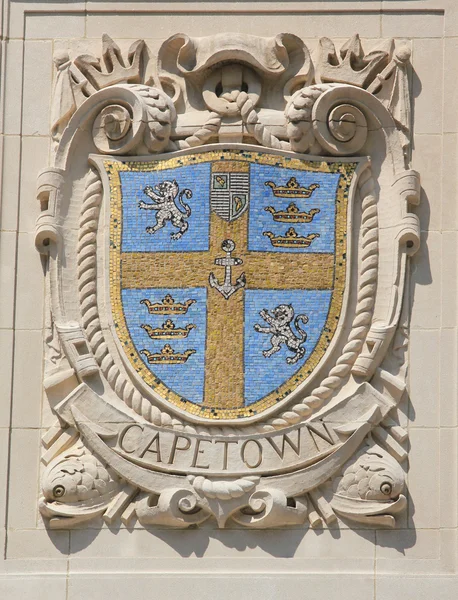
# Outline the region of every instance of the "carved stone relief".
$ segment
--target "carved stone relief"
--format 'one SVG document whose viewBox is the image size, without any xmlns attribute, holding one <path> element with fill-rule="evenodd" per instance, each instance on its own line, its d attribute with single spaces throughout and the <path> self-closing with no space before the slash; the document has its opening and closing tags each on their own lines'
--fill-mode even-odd
<svg viewBox="0 0 458 600">
<path fill-rule="evenodd" d="M 39 175 L 37 196 L 41 206 L 36 231 L 36 247 L 46 258 L 50 308 L 47 314 L 45 384 L 57 422 L 44 436 L 41 512 L 51 528 L 68 528 L 93 519 L 185 528 L 212 519 L 218 526 L 275 527 L 309 523 L 313 528 L 340 521 L 392 527 L 405 508 L 406 431 L 399 423 L 399 404 L 405 392 L 405 350 L 408 337 L 407 305 L 403 301 L 408 259 L 419 247 L 419 224 L 410 207 L 419 203 L 419 175 L 409 167 L 410 119 L 409 48 L 387 39 L 367 52 L 356 35 L 337 52 L 332 41 L 322 37 L 313 56 L 299 38 L 287 33 L 271 38 L 232 34 L 195 38 L 179 33 L 164 43 L 155 59 L 140 39 L 124 54 L 106 34 L 101 57 L 57 55 L 51 131 L 55 142 L 54 164 Z"/>
</svg>

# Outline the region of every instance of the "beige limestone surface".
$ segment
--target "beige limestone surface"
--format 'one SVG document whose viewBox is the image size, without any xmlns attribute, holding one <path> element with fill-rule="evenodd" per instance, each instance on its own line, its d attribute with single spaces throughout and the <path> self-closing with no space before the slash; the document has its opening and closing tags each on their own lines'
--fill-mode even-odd
<svg viewBox="0 0 458 600">
<path fill-rule="evenodd" d="M 386 600 L 390 598 L 452 600 L 458 597 L 458 464 L 457 317 L 458 5 L 455 0 L 251 2 L 36 2 L 4 0 L 1 7 L 1 86 L 0 333 L 0 598 L 32 600 L 115 600 L 128 597 L 177 599 L 252 598 Z M 36 197 L 36 176 L 52 162 L 53 142 L 50 135 L 52 90 L 55 77 L 53 57 L 59 51 L 100 56 L 102 35 L 107 32 L 125 52 L 136 39 L 144 39 L 153 54 L 165 40 L 179 31 L 197 37 L 230 32 L 270 37 L 284 31 L 301 37 L 313 53 L 321 36 L 330 37 L 338 47 L 356 32 L 368 48 L 381 39 L 406 40 L 412 47 L 412 168 L 421 174 L 421 203 L 412 209 L 420 219 L 421 245 L 411 262 L 411 274 L 407 292 L 411 306 L 408 381 L 409 401 L 404 401 L 402 426 L 409 431 L 407 512 L 394 530 L 369 528 L 356 524 L 314 529 L 300 525 L 251 531 L 236 525 L 220 530 L 212 520 L 197 528 L 179 530 L 155 526 L 86 523 L 69 530 L 50 530 L 39 512 L 41 437 L 57 422 L 43 387 L 43 342 L 49 291 L 45 289 L 44 260 L 35 247 L 35 222 L 40 210 Z"/>
</svg>

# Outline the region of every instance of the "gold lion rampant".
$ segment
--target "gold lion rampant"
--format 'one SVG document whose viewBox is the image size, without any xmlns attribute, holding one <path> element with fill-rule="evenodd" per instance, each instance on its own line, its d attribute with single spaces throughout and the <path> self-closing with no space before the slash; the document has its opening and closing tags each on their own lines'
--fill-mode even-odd
<svg viewBox="0 0 458 600">
<path fill-rule="evenodd" d="M 196 349 L 191 349 L 185 350 L 182 354 L 178 353 L 175 353 L 171 346 L 168 344 L 166 344 L 159 353 L 152 353 L 144 349 L 139 353 L 146 356 L 148 363 L 153 364 L 182 364 L 186 363 L 188 359 L 192 354 L 196 353 Z"/>
<path fill-rule="evenodd" d="M 265 185 L 271 188 L 273 192 L 274 196 L 278 197 L 293 198 L 310 198 L 314 190 L 319 188 L 321 186 L 315 183 L 311 184 L 308 188 L 300 186 L 295 177 L 291 177 L 285 186 L 276 186 L 275 182 L 269 181 L 265 182 Z"/>
<path fill-rule="evenodd" d="M 197 301 L 193 299 L 188 300 L 183 303 L 176 303 L 172 296 L 169 294 L 167 294 L 161 303 L 151 303 L 150 300 L 146 299 L 141 300 L 140 303 L 146 305 L 150 314 L 172 315 L 175 314 L 186 314 L 189 307 Z"/>
<path fill-rule="evenodd" d="M 271 242 L 272 246 L 279 247 L 291 248 L 296 247 L 309 247 L 315 238 L 321 237 L 318 233 L 313 233 L 308 235 L 304 237 L 300 236 L 293 227 L 290 227 L 284 236 L 277 236 L 273 233 L 268 231 L 263 233 L 263 235 L 269 238 Z"/>
</svg>

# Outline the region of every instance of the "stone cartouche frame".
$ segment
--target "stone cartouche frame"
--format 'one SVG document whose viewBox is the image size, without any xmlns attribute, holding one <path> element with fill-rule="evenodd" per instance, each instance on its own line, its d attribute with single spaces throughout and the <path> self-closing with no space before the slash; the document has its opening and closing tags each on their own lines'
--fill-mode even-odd
<svg viewBox="0 0 458 600">
<path fill-rule="evenodd" d="M 399 424 L 398 406 L 405 392 L 408 309 L 404 291 L 409 259 L 419 247 L 419 222 L 408 208 L 419 203 L 419 174 L 410 168 L 409 46 L 385 39 L 367 53 L 356 34 L 337 52 L 331 40 L 320 38 L 313 60 L 302 39 L 287 33 L 268 38 L 233 33 L 196 39 L 180 33 L 167 40 L 154 58 L 142 40 L 134 43 L 125 55 L 111 38 L 104 34 L 102 57 L 55 55 L 56 72 L 52 116 L 53 164 L 38 176 L 37 196 L 41 209 L 36 228 L 36 247 L 47 258 L 46 358 L 44 384 L 57 422 L 43 436 L 41 513 L 50 528 L 68 528 L 102 518 L 109 523 L 188 527 L 213 519 L 219 527 L 267 528 L 309 523 L 313 528 L 338 522 L 393 527 L 407 505 L 404 493 L 407 431 Z M 356 169 L 350 193 L 348 268 L 343 306 L 334 340 L 308 379 L 263 413 L 238 419 L 211 419 L 186 412 L 147 388 L 122 356 L 112 328 L 106 236 L 110 187 L 103 163 L 163 161 L 211 151 L 271 155 L 283 159 L 330 164 L 354 164 Z M 248 460 L 242 449 L 240 465 L 232 470 L 227 466 L 227 447 L 247 448 L 249 443 L 262 457 L 266 447 L 278 448 L 272 459 Z M 135 456 L 135 446 L 160 442 L 171 458 L 159 467 Z M 306 434 L 311 445 L 298 448 L 299 436 Z"/>
</svg>

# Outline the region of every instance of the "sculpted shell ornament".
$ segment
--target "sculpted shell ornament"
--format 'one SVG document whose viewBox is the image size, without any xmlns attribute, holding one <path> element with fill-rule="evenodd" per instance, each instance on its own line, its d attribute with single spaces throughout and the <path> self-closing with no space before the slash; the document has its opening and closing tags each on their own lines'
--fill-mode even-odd
<svg viewBox="0 0 458 600">
<path fill-rule="evenodd" d="M 315 64 L 302 40 L 288 33 L 269 38 L 235 34 L 196 39 L 179 33 L 163 44 L 156 63 L 141 40 L 133 43 L 126 57 L 110 37 L 104 35 L 102 60 L 91 56 L 58 56 L 53 107 L 54 164 L 39 175 L 37 195 L 41 208 L 36 227 L 36 247 L 47 259 L 46 363 L 44 385 L 58 421 L 44 436 L 41 512 L 50 528 L 65 528 L 94 519 L 183 528 L 213 520 L 218 527 L 240 526 L 258 528 L 308 524 L 315 528 L 341 520 L 391 528 L 406 506 L 404 469 L 406 432 L 398 406 L 404 395 L 408 313 L 403 299 L 408 260 L 420 245 L 418 219 L 408 209 L 419 202 L 419 175 L 409 167 L 410 103 L 408 92 L 409 49 L 387 39 L 367 52 L 356 35 L 340 49 L 340 60 L 330 39 L 321 39 Z M 292 182 L 303 192 L 294 194 L 297 240 L 314 239 L 308 244 L 285 242 L 292 192 L 275 182 Z M 169 338 L 171 351 L 163 361 L 161 351 Z M 185 207 L 178 202 L 186 189 Z"/>
</svg>

